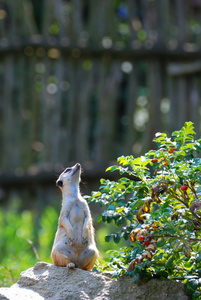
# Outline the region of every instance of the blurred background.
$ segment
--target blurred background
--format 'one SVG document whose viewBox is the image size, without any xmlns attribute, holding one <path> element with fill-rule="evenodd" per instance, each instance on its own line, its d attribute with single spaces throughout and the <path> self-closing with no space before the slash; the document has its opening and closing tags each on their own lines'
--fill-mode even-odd
<svg viewBox="0 0 201 300">
<path fill-rule="evenodd" d="M 18 278 L 20 271 L 32 266 L 40 259 L 51 262 L 49 257 L 57 224 L 61 201 L 61 194 L 55 183 L 57 177 L 65 167 L 70 166 L 75 162 L 80 162 L 84 169 L 82 191 L 84 195 L 99 187 L 99 179 L 109 175 L 104 173 L 106 167 L 112 164 L 118 156 L 131 154 L 138 156 L 153 147 L 152 140 L 157 131 L 169 133 L 182 127 L 185 121 L 192 121 L 199 136 L 201 131 L 201 6 L 201 0 L 46 0 L 0 0 L 0 285 L 10 285 Z M 103 257 L 106 250 L 114 245 L 104 245 L 104 239 L 107 229 L 95 223 L 97 243 Z M 94 218 L 98 213 L 99 207 L 91 207 Z"/>
</svg>

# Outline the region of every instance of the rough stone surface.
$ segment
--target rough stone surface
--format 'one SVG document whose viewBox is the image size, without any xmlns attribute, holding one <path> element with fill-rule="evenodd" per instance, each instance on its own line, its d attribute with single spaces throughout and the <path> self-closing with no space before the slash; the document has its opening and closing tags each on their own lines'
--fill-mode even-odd
<svg viewBox="0 0 201 300">
<path fill-rule="evenodd" d="M 136 300 L 170 300 L 174 299 L 181 300 L 187 300 L 188 298 L 184 293 L 184 289 L 182 284 L 164 280 L 153 279 L 146 283 L 139 285 L 133 284 L 133 279 L 126 276 L 116 280 L 112 280 L 103 275 L 79 269 L 70 270 L 63 267 L 57 267 L 48 263 L 40 262 L 33 267 L 21 273 L 21 276 L 17 283 L 9 288 L 0 288 L 0 300 L 22 300 L 26 299 L 35 300 L 67 300 L 65 299 L 76 300 L 80 299 L 87 300 Z"/>
</svg>

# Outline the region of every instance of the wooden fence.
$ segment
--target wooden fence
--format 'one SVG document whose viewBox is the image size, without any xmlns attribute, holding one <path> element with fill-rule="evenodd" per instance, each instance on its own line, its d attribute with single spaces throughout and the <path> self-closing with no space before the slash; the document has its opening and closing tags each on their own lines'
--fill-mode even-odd
<svg viewBox="0 0 201 300">
<path fill-rule="evenodd" d="M 37 175 L 58 171 L 74 160 L 83 163 L 86 171 L 90 169 L 97 173 L 104 169 L 106 164 L 122 154 L 131 154 L 138 155 L 153 146 L 152 141 L 156 131 L 170 131 L 181 128 L 185 121 L 193 121 L 197 131 L 201 132 L 201 102 L 200 98 L 201 74 L 201 1 L 179 0 L 152 1 L 144 0 L 133 1 L 83 0 L 14 0 L 0 1 L 0 175 L 1 186 L 12 180 Z"/>
</svg>

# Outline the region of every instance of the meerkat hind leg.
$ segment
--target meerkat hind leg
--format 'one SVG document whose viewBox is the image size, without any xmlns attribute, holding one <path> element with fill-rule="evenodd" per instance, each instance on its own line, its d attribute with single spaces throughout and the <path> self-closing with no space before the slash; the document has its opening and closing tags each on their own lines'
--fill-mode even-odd
<svg viewBox="0 0 201 300">
<path fill-rule="evenodd" d="M 94 251 L 96 250 L 92 248 L 88 248 L 84 250 L 81 255 L 79 259 L 79 267 L 85 270 L 87 270 L 92 271 L 93 267 L 97 257 L 98 257 L 98 255 L 96 251 Z"/>
<path fill-rule="evenodd" d="M 51 256 L 53 261 L 55 265 L 60 266 L 68 266 L 68 264 L 75 264 L 72 261 L 74 260 L 74 256 L 71 251 L 67 249 L 61 244 L 57 244 L 52 252 L 52 254 Z M 71 268 L 73 268 L 72 265 Z"/>
</svg>

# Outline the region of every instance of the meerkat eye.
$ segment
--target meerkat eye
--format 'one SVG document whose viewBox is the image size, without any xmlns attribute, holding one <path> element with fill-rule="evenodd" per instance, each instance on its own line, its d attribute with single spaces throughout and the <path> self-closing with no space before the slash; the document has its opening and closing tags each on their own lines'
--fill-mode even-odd
<svg viewBox="0 0 201 300">
<path fill-rule="evenodd" d="M 68 168 L 64 171 L 64 173 L 68 173 L 72 170 L 69 168 Z"/>
</svg>

